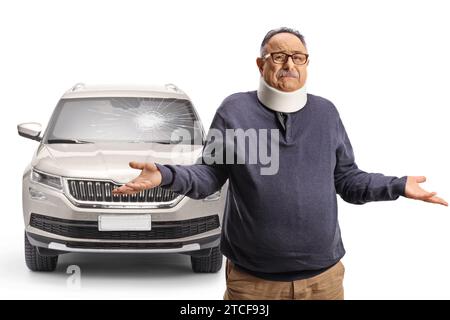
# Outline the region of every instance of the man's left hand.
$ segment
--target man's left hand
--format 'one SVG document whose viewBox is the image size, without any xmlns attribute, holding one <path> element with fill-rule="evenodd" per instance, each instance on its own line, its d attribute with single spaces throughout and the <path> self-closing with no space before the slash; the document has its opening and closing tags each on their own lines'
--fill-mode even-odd
<svg viewBox="0 0 450 320">
<path fill-rule="evenodd" d="M 405 188 L 405 197 L 412 199 L 419 200 L 432 203 L 440 204 L 448 207 L 448 203 L 442 198 L 436 196 L 437 192 L 429 192 L 421 188 L 422 187 L 418 184 L 426 181 L 426 176 L 408 176 Z"/>
</svg>

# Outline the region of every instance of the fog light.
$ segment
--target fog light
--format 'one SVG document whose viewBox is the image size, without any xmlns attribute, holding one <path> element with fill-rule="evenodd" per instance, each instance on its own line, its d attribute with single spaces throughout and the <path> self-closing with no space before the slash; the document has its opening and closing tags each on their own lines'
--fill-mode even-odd
<svg viewBox="0 0 450 320">
<path fill-rule="evenodd" d="M 29 192 L 32 199 L 37 200 L 45 200 L 47 199 L 44 193 L 35 189 L 31 187 L 29 187 Z"/>
</svg>

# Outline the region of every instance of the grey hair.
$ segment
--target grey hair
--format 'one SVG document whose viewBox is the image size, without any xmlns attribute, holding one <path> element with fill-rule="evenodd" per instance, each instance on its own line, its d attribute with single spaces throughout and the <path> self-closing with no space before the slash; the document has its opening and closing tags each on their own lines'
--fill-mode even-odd
<svg viewBox="0 0 450 320">
<path fill-rule="evenodd" d="M 303 35 L 298 31 L 294 29 L 286 27 L 281 27 L 279 28 L 270 30 L 265 36 L 262 42 L 260 47 L 260 51 L 261 57 L 265 54 L 265 47 L 271 38 L 277 34 L 282 33 L 289 33 L 294 35 L 299 38 L 299 39 L 306 48 L 306 43 Z"/>
</svg>

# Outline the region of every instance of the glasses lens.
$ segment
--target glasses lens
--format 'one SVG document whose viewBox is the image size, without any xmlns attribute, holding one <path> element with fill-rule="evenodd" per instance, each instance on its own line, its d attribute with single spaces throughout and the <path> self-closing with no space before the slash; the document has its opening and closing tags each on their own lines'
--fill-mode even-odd
<svg viewBox="0 0 450 320">
<path fill-rule="evenodd" d="M 298 65 L 304 64 L 306 63 L 307 57 L 305 55 L 301 54 L 296 54 L 292 56 L 293 62 L 296 64 L 300 64 Z"/>
<path fill-rule="evenodd" d="M 276 53 L 272 54 L 273 61 L 276 63 L 285 63 L 287 56 L 286 54 L 282 53 Z"/>
</svg>

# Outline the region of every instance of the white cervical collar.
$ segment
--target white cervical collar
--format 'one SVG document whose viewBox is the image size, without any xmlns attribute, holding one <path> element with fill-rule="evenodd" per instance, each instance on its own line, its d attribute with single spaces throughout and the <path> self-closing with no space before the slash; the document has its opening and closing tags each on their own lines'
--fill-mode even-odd
<svg viewBox="0 0 450 320">
<path fill-rule="evenodd" d="M 297 111 L 304 107 L 307 101 L 307 94 L 305 86 L 295 91 L 289 92 L 285 92 L 272 87 L 266 83 L 262 76 L 260 80 L 259 88 L 257 92 L 257 96 L 261 103 L 265 106 L 274 111 L 288 113 L 296 112 Z"/>
</svg>

